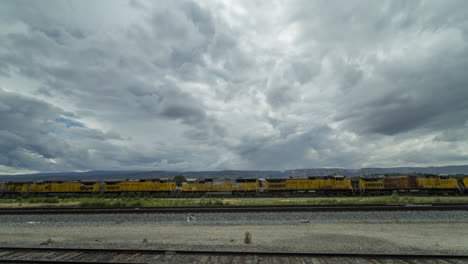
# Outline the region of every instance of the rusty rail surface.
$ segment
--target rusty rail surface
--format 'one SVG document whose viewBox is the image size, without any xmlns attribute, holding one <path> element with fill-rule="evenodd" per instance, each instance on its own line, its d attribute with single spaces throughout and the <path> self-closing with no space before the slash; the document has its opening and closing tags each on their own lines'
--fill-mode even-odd
<svg viewBox="0 0 468 264">
<path fill-rule="evenodd" d="M 375 254 L 353 253 L 310 252 L 280 252 L 258 251 L 228 251 L 224 250 L 220 251 L 216 250 L 195 250 L 161 249 L 105 249 L 83 248 L 57 248 L 35 247 L 0 247 L 0 253 L 5 251 L 24 252 L 58 252 L 69 253 L 73 252 L 88 253 L 104 253 L 127 254 L 167 255 L 208 255 L 213 256 L 217 255 L 230 256 L 244 256 L 248 255 L 282 257 L 311 257 L 320 258 L 327 257 L 340 258 L 391 259 L 451 259 L 468 260 L 468 255 L 454 254 Z M 130 262 L 78 262 L 46 260 L 50 263 L 119 263 L 121 264 Z M 4 259 L 0 258 L 0 263 L 5 263 L 11 261 L 8 263 L 22 263 L 29 260 L 20 260 L 16 259 L 12 260 Z M 39 263 L 44 260 L 33 260 Z M 139 262 L 131 262 L 135 263 Z"/>
</svg>

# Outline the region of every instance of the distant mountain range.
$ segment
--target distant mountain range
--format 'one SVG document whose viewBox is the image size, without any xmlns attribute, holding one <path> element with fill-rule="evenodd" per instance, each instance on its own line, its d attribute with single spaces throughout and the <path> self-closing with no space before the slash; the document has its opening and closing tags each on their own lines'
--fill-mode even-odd
<svg viewBox="0 0 468 264">
<path fill-rule="evenodd" d="M 114 180 L 137 179 L 171 178 L 181 174 L 189 178 L 226 178 L 249 177 L 265 178 L 268 177 L 290 177 L 313 176 L 322 176 L 334 174 L 349 176 L 373 175 L 399 173 L 405 174 L 410 173 L 439 174 L 468 174 L 468 165 L 461 165 L 459 166 L 425 167 L 404 167 L 382 168 L 342 169 L 344 168 L 326 168 L 300 169 L 281 171 L 230 170 L 216 171 L 185 171 L 181 172 L 173 171 L 99 171 L 77 172 L 47 173 L 12 175 L 0 175 L 0 181 L 43 181 L 80 180 Z"/>
</svg>

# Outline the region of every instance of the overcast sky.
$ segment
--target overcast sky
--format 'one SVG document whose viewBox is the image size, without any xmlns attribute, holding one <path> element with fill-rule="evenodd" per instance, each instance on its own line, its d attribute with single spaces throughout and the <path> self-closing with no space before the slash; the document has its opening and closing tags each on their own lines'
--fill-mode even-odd
<svg viewBox="0 0 468 264">
<path fill-rule="evenodd" d="M 468 1 L 396 1 L 270 1 L 97 1 L 93 0 L 45 1 L 4 0 L 0 2 L 0 173 L 100 170 L 162 170 L 283 169 L 326 167 L 415 166 L 468 164 Z"/>
</svg>

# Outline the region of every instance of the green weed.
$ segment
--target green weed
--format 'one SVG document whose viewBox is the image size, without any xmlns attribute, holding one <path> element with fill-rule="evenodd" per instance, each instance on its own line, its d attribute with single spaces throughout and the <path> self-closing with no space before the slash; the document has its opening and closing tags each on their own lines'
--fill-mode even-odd
<svg viewBox="0 0 468 264">
<path fill-rule="evenodd" d="M 249 232 L 245 232 L 244 237 L 244 243 L 247 244 L 251 244 L 252 242 L 252 234 Z"/>
</svg>

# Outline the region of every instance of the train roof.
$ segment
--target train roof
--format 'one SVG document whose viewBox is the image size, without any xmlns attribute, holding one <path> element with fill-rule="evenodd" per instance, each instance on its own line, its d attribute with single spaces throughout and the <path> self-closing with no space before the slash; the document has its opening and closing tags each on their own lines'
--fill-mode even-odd
<svg viewBox="0 0 468 264">
<path fill-rule="evenodd" d="M 448 175 L 376 175 L 374 176 L 360 176 L 360 179 L 369 180 L 375 179 L 392 178 L 403 178 L 407 177 L 422 178 L 452 178 Z"/>
<path fill-rule="evenodd" d="M 134 179 L 116 180 L 105 180 L 101 182 L 110 183 L 127 182 L 155 182 L 170 181 L 170 179 L 166 178 L 156 178 L 152 179 Z"/>
<path fill-rule="evenodd" d="M 290 180 L 296 180 L 315 179 L 323 179 L 342 178 L 346 178 L 345 176 L 339 175 L 324 175 L 320 176 L 307 176 L 293 177 L 295 176 L 283 177 L 265 178 L 266 181 L 273 181 Z"/>
<path fill-rule="evenodd" d="M 259 179 L 255 178 L 243 178 L 241 177 L 234 180 L 237 182 L 255 182 Z"/>
</svg>

